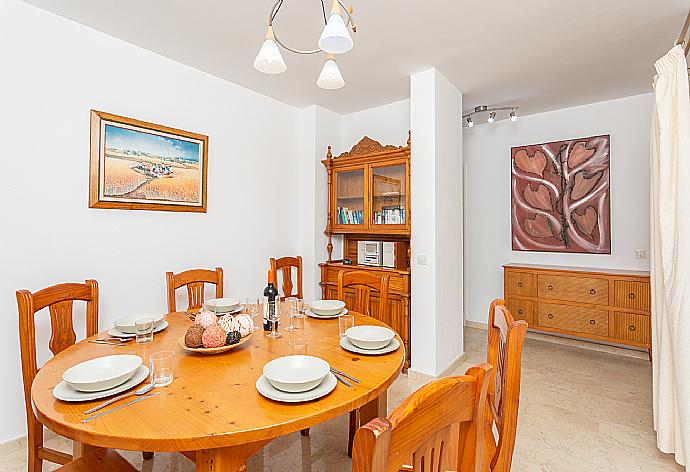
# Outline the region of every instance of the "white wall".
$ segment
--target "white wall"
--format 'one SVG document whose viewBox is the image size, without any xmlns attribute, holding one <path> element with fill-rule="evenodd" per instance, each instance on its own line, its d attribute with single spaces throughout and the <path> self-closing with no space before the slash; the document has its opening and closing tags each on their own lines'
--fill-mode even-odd
<svg viewBox="0 0 690 472">
<path fill-rule="evenodd" d="M 297 254 L 299 233 L 294 216 L 299 213 L 297 192 L 285 190 L 297 186 L 300 143 L 300 113 L 297 109 L 56 16 L 16 0 L 4 0 L 0 5 L 0 56 L 4 61 L 0 74 L 0 122 L 4 184 L 0 189 L 4 221 L 0 238 L 0 368 L 2 374 L 0 442 L 25 434 L 25 421 L 21 382 L 15 290 L 22 288 L 34 290 L 59 282 L 97 278 L 101 289 L 100 326 L 106 326 L 123 314 L 166 310 L 164 271 L 200 267 L 222 266 L 226 272 L 225 293 L 238 296 L 259 295 L 264 286 L 270 255 Z M 209 135 L 208 214 L 88 209 L 89 135 L 89 110 L 93 108 Z M 48 324 L 45 315 L 39 325 L 40 345 L 47 346 Z M 48 349 L 40 349 L 40 359 L 46 359 Z"/>
<path fill-rule="evenodd" d="M 343 115 L 342 146 L 344 150 L 348 150 L 366 135 L 384 145 L 390 145 L 403 146 L 407 145 L 408 133 L 410 126 L 410 100 L 408 99 L 348 114 Z"/>
<path fill-rule="evenodd" d="M 503 296 L 502 264 L 512 262 L 648 270 L 650 261 L 635 259 L 634 249 L 649 249 L 649 161 L 652 96 L 648 94 L 522 117 L 515 123 L 505 120 L 464 129 L 464 157 L 466 178 L 465 205 L 466 265 L 465 269 L 466 319 L 486 323 L 490 300 Z M 612 255 L 604 255 L 522 252 L 511 250 L 510 206 L 510 147 L 602 134 L 611 134 L 611 213 Z"/>
<path fill-rule="evenodd" d="M 463 354 L 462 219 L 462 141 L 461 124 L 462 94 L 435 68 L 411 76 L 411 122 L 412 134 L 411 177 L 413 189 L 411 195 L 412 233 L 411 237 L 412 261 L 412 314 L 411 325 L 412 371 L 434 376 L 439 375 Z"/>
</svg>

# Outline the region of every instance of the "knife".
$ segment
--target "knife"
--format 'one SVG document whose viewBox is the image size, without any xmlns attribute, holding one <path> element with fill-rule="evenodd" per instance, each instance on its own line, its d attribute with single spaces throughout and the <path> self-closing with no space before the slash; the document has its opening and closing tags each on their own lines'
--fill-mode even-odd
<svg viewBox="0 0 690 472">
<path fill-rule="evenodd" d="M 107 414 L 121 409 L 149 398 L 153 397 L 164 392 L 157 392 L 155 393 L 149 394 L 130 401 L 124 404 L 107 410 L 92 416 L 83 420 L 82 419 L 82 423 L 87 423 L 94 419 L 98 418 Z"/>
</svg>

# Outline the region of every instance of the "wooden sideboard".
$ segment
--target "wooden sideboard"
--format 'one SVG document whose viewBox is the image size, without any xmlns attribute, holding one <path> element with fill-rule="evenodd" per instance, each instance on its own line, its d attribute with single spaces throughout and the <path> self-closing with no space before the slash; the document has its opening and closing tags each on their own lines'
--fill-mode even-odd
<svg viewBox="0 0 690 472">
<path fill-rule="evenodd" d="M 319 264 L 321 271 L 322 299 L 337 299 L 338 293 L 338 273 L 342 270 L 348 271 L 364 269 L 375 274 L 382 273 L 390 275 L 389 290 L 389 308 L 387 316 L 379 316 L 379 299 L 376 291 L 371 292 L 370 308 L 372 317 L 384 322 L 398 333 L 403 341 L 405 348 L 405 369 L 410 367 L 410 292 L 411 284 L 409 271 L 385 268 L 360 266 L 356 265 L 345 265 L 341 263 L 326 263 Z M 345 301 L 349 306 L 353 301 L 355 294 L 354 289 L 345 289 Z"/>
<path fill-rule="evenodd" d="M 651 349 L 651 302 L 649 273 L 645 271 L 612 270 L 519 264 L 508 264 L 504 266 L 504 297 L 508 307 L 515 318 L 527 321 L 531 330 L 563 334 L 596 341 L 600 341 Z"/>
</svg>

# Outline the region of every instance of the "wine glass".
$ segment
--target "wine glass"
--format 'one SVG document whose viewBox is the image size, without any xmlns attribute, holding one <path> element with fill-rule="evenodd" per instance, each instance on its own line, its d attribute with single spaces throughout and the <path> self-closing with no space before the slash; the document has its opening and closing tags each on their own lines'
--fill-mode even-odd
<svg viewBox="0 0 690 472">
<path fill-rule="evenodd" d="M 256 319 L 259 314 L 259 308 L 260 306 L 258 297 L 245 297 L 244 311 L 246 315 L 247 314 L 252 317 L 253 322 L 253 326 L 252 331 L 257 331 L 260 329 L 257 325 Z"/>
</svg>

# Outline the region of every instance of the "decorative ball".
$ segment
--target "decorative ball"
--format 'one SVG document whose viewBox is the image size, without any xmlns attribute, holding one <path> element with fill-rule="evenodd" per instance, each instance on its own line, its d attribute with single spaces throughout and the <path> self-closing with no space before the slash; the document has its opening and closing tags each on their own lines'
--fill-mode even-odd
<svg viewBox="0 0 690 472">
<path fill-rule="evenodd" d="M 212 325 L 217 323 L 217 318 L 214 312 L 207 311 L 202 311 L 196 315 L 195 320 L 194 319 L 195 324 L 200 325 L 205 328 L 209 328 Z"/>
<path fill-rule="evenodd" d="M 207 348 L 214 348 L 221 347 L 225 345 L 226 338 L 226 334 L 222 327 L 217 324 L 213 324 L 206 329 L 203 334 L 202 337 L 203 346 Z"/>
<path fill-rule="evenodd" d="M 190 348 L 198 348 L 203 346 L 202 337 L 205 330 L 204 326 L 198 325 L 191 325 L 188 329 L 185 335 L 185 345 Z"/>
<path fill-rule="evenodd" d="M 242 314 L 235 317 L 238 325 L 238 330 L 243 338 L 244 337 L 250 335 L 252 332 L 254 324 L 253 320 L 251 316 L 246 314 Z"/>
<path fill-rule="evenodd" d="M 223 328 L 226 333 L 234 332 L 235 331 L 239 331 L 239 325 L 235 317 L 235 316 L 229 314 L 223 316 L 218 319 L 218 324 Z"/>
<path fill-rule="evenodd" d="M 227 334 L 225 344 L 228 345 L 238 344 L 242 336 L 241 335 L 239 331 L 232 331 Z"/>
</svg>

